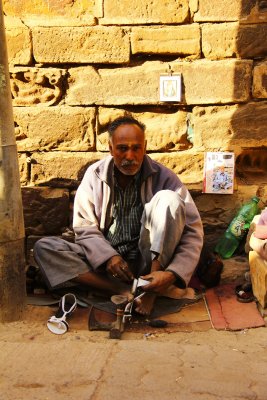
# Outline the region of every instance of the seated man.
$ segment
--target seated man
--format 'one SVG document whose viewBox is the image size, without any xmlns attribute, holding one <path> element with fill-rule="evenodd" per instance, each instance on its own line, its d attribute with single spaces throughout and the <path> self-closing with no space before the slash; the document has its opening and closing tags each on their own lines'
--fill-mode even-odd
<svg viewBox="0 0 267 400">
<path fill-rule="evenodd" d="M 203 229 L 198 211 L 188 191 L 173 172 L 146 155 L 145 126 L 130 116 L 115 119 L 109 126 L 109 147 L 111 155 L 95 163 L 88 168 L 77 191 L 74 204 L 74 217 L 73 224 L 75 235 L 75 244 L 56 237 L 43 238 L 36 243 L 34 250 L 35 258 L 49 285 L 53 289 L 69 281 L 104 290 L 109 294 L 129 294 L 133 277 L 141 277 L 151 282 L 143 288 L 147 292 L 136 305 L 136 311 L 142 314 L 149 314 L 152 310 L 156 294 L 176 296 L 176 291 L 186 288 L 198 262 L 203 242 Z"/>
</svg>

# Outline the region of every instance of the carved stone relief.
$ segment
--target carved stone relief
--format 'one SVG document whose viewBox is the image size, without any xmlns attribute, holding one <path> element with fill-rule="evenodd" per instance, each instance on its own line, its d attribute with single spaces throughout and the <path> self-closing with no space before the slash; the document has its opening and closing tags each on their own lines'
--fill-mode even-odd
<svg viewBox="0 0 267 400">
<path fill-rule="evenodd" d="M 62 93 L 63 81 L 66 71 L 61 69 L 45 68 L 17 68 L 12 68 L 10 76 L 11 90 L 14 106 L 24 106 L 45 105 L 47 106 L 57 104 L 61 100 L 63 92 Z"/>
<path fill-rule="evenodd" d="M 236 173 L 238 178 L 246 184 L 267 182 L 267 148 L 263 147 L 259 149 L 248 149 L 244 150 L 237 158 L 236 163 Z"/>
</svg>

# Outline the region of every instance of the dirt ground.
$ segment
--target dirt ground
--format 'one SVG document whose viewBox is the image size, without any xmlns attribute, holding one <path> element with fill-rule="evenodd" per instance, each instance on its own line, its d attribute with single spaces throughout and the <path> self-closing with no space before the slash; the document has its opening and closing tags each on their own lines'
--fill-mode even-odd
<svg viewBox="0 0 267 400">
<path fill-rule="evenodd" d="M 59 336 L 50 333 L 46 327 L 46 316 L 52 313 L 50 308 L 28 306 L 26 316 L 23 321 L 0 325 L 0 400 L 64 400 L 68 399 L 91 400 L 115 400 L 119 399 L 144 400 L 208 400 L 219 399 L 242 400 L 246 399 L 257 400 L 267 400 L 267 327 L 232 332 L 226 331 L 217 331 L 205 322 L 204 324 L 181 324 L 181 330 L 174 332 L 148 327 L 141 332 L 124 332 L 121 340 L 108 339 L 108 332 L 98 331 L 89 331 L 85 325 L 70 324 L 70 329 L 66 334 Z"/>
</svg>

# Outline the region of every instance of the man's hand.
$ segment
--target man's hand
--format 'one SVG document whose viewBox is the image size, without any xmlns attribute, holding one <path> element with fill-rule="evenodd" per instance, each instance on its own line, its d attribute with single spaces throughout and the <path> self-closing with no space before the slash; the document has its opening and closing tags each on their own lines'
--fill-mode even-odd
<svg viewBox="0 0 267 400">
<path fill-rule="evenodd" d="M 150 283 L 142 287 L 143 290 L 149 292 L 159 293 L 159 294 L 167 290 L 171 284 L 172 285 L 176 280 L 176 278 L 174 274 L 170 271 L 156 271 L 141 277 L 143 279 L 151 281 Z"/>
<path fill-rule="evenodd" d="M 135 278 L 134 277 L 128 266 L 128 264 L 124 261 L 122 257 L 118 255 L 111 257 L 107 262 L 107 266 L 106 268 L 108 273 L 112 275 L 112 276 L 120 279 L 123 281 L 127 282 L 131 281 Z"/>
</svg>

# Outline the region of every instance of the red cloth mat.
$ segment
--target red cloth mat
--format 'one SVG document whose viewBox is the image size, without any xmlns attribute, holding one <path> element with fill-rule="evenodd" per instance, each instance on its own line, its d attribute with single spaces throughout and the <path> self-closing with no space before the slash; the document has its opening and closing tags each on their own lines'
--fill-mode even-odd
<svg viewBox="0 0 267 400">
<path fill-rule="evenodd" d="M 236 284 L 224 284 L 207 290 L 205 296 L 210 317 L 213 327 L 218 330 L 240 330 L 250 328 L 265 326 L 264 321 L 260 314 L 254 301 L 249 303 L 242 303 L 237 301 L 235 291 Z"/>
</svg>

